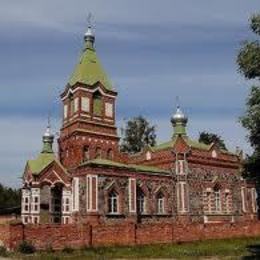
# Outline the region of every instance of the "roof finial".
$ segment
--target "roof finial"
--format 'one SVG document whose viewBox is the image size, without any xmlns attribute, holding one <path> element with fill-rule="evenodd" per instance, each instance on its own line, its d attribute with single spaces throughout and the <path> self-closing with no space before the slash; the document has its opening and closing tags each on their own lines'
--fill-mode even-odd
<svg viewBox="0 0 260 260">
<path fill-rule="evenodd" d="M 88 15 L 87 20 L 88 24 L 88 28 L 86 34 L 85 32 L 84 38 L 87 44 L 87 47 L 92 48 L 93 48 L 93 45 L 95 40 L 95 36 L 93 30 L 93 16 L 91 12 Z"/>
<path fill-rule="evenodd" d="M 52 136 L 51 131 L 51 120 L 50 111 L 48 114 L 47 126 L 46 130 L 44 134 L 45 137 L 49 137 Z"/>
<path fill-rule="evenodd" d="M 179 96 L 176 96 L 176 109 L 180 108 L 180 101 Z"/>
<path fill-rule="evenodd" d="M 92 28 L 93 26 L 93 22 L 92 24 L 93 20 L 93 16 L 91 12 L 89 12 L 87 17 L 88 27 L 88 28 Z"/>
</svg>

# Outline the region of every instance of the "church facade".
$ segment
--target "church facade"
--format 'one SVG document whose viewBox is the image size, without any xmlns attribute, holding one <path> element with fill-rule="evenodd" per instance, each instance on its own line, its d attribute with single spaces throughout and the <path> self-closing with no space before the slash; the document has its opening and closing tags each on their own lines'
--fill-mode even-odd
<svg viewBox="0 0 260 260">
<path fill-rule="evenodd" d="M 188 119 L 179 107 L 171 119 L 173 133 L 169 141 L 153 147 L 148 146 L 140 153 L 131 155 L 120 152 L 116 125 L 115 108 L 117 94 L 102 67 L 94 47 L 95 37 L 90 26 L 84 37 L 84 48 L 79 62 L 76 66 L 61 96 L 63 108 L 63 119 L 58 140 L 58 154 L 54 154 L 52 146 L 54 139 L 49 126 L 43 136 L 43 147 L 41 153 L 33 160 L 27 161 L 23 177 L 22 202 L 22 220 L 24 224 L 33 224 L 58 223 L 62 224 L 81 223 L 104 224 L 128 222 L 137 223 L 156 223 L 160 222 L 183 223 L 233 223 L 254 220 L 257 212 L 255 183 L 243 179 L 241 175 L 242 156 L 240 152 L 234 153 L 220 149 L 217 144 L 206 145 L 190 139 L 186 131 Z"/>
</svg>

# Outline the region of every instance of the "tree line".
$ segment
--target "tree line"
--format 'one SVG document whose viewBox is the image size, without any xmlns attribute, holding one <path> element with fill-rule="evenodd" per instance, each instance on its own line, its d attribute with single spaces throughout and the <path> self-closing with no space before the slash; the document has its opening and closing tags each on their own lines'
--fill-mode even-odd
<svg viewBox="0 0 260 260">
<path fill-rule="evenodd" d="M 15 207 L 19 207 L 20 205 L 21 192 L 20 189 L 13 189 L 9 187 L 6 187 L 0 183 L 0 210 L 2 209 Z"/>
</svg>

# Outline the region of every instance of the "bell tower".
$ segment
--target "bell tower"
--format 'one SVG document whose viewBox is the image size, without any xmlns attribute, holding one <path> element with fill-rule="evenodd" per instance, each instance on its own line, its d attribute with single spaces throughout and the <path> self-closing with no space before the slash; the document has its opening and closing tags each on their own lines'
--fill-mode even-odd
<svg viewBox="0 0 260 260">
<path fill-rule="evenodd" d="M 117 93 L 114 89 L 99 60 L 94 46 L 95 40 L 95 36 L 92 27 L 88 25 L 88 29 L 84 36 L 84 47 L 80 59 L 73 72 L 65 89 L 61 95 L 61 99 L 63 104 L 63 119 L 60 133 L 59 144 L 59 155 L 61 163 L 68 169 L 73 168 L 88 160 L 97 159 L 108 159 L 113 160 L 117 157 L 118 151 L 118 143 L 119 139 L 117 135 L 117 130 L 115 124 L 115 104 Z"/>
</svg>

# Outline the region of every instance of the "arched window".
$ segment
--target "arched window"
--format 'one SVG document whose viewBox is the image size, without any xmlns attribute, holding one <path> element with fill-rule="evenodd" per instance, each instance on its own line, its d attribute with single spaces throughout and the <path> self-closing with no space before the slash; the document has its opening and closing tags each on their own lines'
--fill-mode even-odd
<svg viewBox="0 0 260 260">
<path fill-rule="evenodd" d="M 160 191 L 156 197 L 157 211 L 158 214 L 163 214 L 165 211 L 165 204 L 164 206 L 165 201 L 164 196 Z"/>
<path fill-rule="evenodd" d="M 112 214 L 118 213 L 119 212 L 118 207 L 118 194 L 114 191 L 113 191 L 109 193 L 108 202 L 108 212 Z"/>
<path fill-rule="evenodd" d="M 100 159 L 101 157 L 101 148 L 99 147 L 96 148 L 95 159 Z"/>
<path fill-rule="evenodd" d="M 96 91 L 93 95 L 93 114 L 96 116 L 101 116 L 102 114 L 103 108 L 102 97 L 99 91 Z"/>
<path fill-rule="evenodd" d="M 137 190 L 137 210 L 138 214 L 144 214 L 146 210 L 145 199 L 145 195 L 143 191 L 139 188 Z"/>
<path fill-rule="evenodd" d="M 113 160 L 113 150 L 111 149 L 110 148 L 107 152 L 107 159 L 109 160 Z"/>
<path fill-rule="evenodd" d="M 88 161 L 90 159 L 89 152 L 89 146 L 84 146 L 83 151 L 83 159 L 84 161 Z"/>
</svg>

